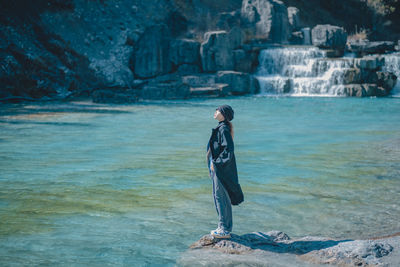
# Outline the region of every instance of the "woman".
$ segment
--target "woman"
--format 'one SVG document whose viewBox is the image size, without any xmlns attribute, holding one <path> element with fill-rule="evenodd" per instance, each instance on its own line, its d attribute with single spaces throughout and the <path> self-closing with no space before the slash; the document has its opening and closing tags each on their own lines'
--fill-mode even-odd
<svg viewBox="0 0 400 267">
<path fill-rule="evenodd" d="M 232 230 L 232 209 L 231 205 L 237 205 L 243 202 L 243 194 L 238 179 L 236 163 L 234 152 L 233 133 L 233 124 L 229 121 L 233 120 L 234 112 L 231 106 L 227 105 L 222 105 L 215 110 L 214 119 L 219 121 L 217 127 L 212 129 L 212 133 L 207 146 L 207 158 L 209 173 L 213 183 L 213 196 L 216 209 L 219 218 L 218 229 L 211 231 L 211 235 L 217 238 L 230 238 L 230 233 Z"/>
</svg>

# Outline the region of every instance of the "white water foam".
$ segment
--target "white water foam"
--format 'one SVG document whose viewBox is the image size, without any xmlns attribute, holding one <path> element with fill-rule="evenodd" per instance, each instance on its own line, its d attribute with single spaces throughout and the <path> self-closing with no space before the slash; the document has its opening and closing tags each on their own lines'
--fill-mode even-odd
<svg viewBox="0 0 400 267">
<path fill-rule="evenodd" d="M 260 95 L 281 94 L 296 96 L 345 96 L 344 78 L 347 70 L 355 67 L 354 55 L 347 53 L 345 57 L 339 58 L 327 58 L 325 51 L 315 47 L 297 47 L 270 48 L 261 51 L 259 57 L 259 66 L 255 76 L 260 83 Z M 396 76 L 400 77 L 400 53 L 391 55 L 385 55 L 386 64 L 383 70 L 393 72 Z M 392 93 L 393 96 L 400 96 L 400 82 L 398 82 Z"/>
</svg>

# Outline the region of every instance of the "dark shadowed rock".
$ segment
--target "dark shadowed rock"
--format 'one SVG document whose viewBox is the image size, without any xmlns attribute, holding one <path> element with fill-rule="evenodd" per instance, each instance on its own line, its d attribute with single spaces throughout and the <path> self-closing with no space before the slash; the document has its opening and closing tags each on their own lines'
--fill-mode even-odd
<svg viewBox="0 0 400 267">
<path fill-rule="evenodd" d="M 132 68 L 136 78 L 149 78 L 168 73 L 171 69 L 171 66 L 169 58 L 169 44 L 170 38 L 168 29 L 164 24 L 161 24 L 148 27 L 141 36 L 136 44 L 132 62 Z"/>
<path fill-rule="evenodd" d="M 205 41 L 201 45 L 200 51 L 202 66 L 204 72 L 214 72 L 218 70 L 233 70 L 233 59 L 232 50 L 233 48 L 229 34 L 225 31 L 214 31 L 212 32 L 207 32 L 204 37 Z"/>
<path fill-rule="evenodd" d="M 354 62 L 354 63 L 357 68 L 369 70 L 376 70 L 381 69 L 385 62 L 385 61 L 384 57 L 378 56 L 365 56 L 367 57 L 360 58 L 356 58 Z"/>
<path fill-rule="evenodd" d="M 296 32 L 292 32 L 289 40 L 291 44 L 295 44 L 300 45 L 304 43 L 304 36 L 302 31 L 294 31 Z"/>
<path fill-rule="evenodd" d="M 234 69 L 235 71 L 244 72 L 251 72 L 252 68 L 252 61 L 249 57 L 247 53 L 243 49 L 239 49 L 237 50 L 233 50 L 234 62 Z"/>
<path fill-rule="evenodd" d="M 200 43 L 193 40 L 183 39 L 175 39 L 170 42 L 170 54 L 169 54 L 171 62 L 176 65 L 187 64 L 199 64 L 200 62 Z"/>
<path fill-rule="evenodd" d="M 360 83 L 361 81 L 361 74 L 360 69 L 354 68 L 349 68 L 344 71 L 343 78 L 343 83 L 346 84 Z"/>
<path fill-rule="evenodd" d="M 344 91 L 343 91 L 345 96 L 365 97 L 370 96 L 385 96 L 378 92 L 378 86 L 375 84 L 349 84 L 344 86 Z"/>
<path fill-rule="evenodd" d="M 345 30 L 341 27 L 330 25 L 319 25 L 315 26 L 312 30 L 312 44 L 321 48 L 329 48 L 333 49 L 344 50 L 346 44 L 347 38 L 347 34 Z"/>
<path fill-rule="evenodd" d="M 355 41 L 349 41 L 347 44 L 347 50 L 351 52 L 353 52 L 360 56 L 362 56 L 366 54 L 382 54 L 388 52 L 394 51 L 395 49 L 395 43 L 391 41 L 381 41 L 371 42 L 367 40 L 359 40 Z"/>
<path fill-rule="evenodd" d="M 234 49 L 237 49 L 241 47 L 243 43 L 244 39 L 244 33 L 243 33 L 241 28 L 239 27 L 233 27 L 229 32 L 229 38 L 231 43 L 231 47 Z"/>
<path fill-rule="evenodd" d="M 219 14 L 219 17 L 217 21 L 217 28 L 220 30 L 224 30 L 228 31 L 234 27 L 236 26 L 240 26 L 240 12 L 238 9 L 237 11 L 227 12 L 223 12 Z"/>
<path fill-rule="evenodd" d="M 193 73 L 199 73 L 201 70 L 199 66 L 200 65 L 194 64 L 196 65 L 190 64 L 181 64 L 183 65 L 179 65 L 176 71 L 180 74 L 183 75 L 187 75 Z"/>
<path fill-rule="evenodd" d="M 380 87 L 384 88 L 388 93 L 395 87 L 397 80 L 397 78 L 395 74 L 389 72 L 385 72 L 379 71 L 377 72 L 376 73 L 377 79 L 376 84 Z"/>
</svg>

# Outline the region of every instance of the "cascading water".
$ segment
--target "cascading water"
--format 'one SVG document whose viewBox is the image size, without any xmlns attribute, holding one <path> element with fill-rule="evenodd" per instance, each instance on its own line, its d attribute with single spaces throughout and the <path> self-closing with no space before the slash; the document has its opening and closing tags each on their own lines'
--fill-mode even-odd
<svg viewBox="0 0 400 267">
<path fill-rule="evenodd" d="M 271 48 L 260 51 L 259 60 L 260 64 L 255 76 L 259 80 L 261 94 L 286 94 L 303 96 L 326 96 L 337 96 L 344 95 L 344 89 L 343 82 L 345 70 L 351 68 L 354 64 L 354 59 L 349 57 L 334 59 L 326 58 L 326 52 L 315 47 L 286 47 L 282 48 Z"/>
<path fill-rule="evenodd" d="M 395 86 L 392 90 L 391 92 L 392 96 L 396 97 L 400 97 L 400 53 L 394 53 L 392 54 L 384 55 L 385 60 L 385 64 L 383 68 L 384 71 L 386 71 L 394 73 L 397 77 L 397 82 Z"/>
</svg>

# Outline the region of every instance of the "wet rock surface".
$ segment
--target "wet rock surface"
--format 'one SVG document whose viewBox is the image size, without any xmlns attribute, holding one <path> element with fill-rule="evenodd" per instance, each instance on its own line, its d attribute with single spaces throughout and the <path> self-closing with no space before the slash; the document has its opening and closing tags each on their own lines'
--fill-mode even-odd
<svg viewBox="0 0 400 267">
<path fill-rule="evenodd" d="M 349 240 L 351 239 L 337 240 L 328 238 L 308 236 L 301 238 L 292 239 L 286 234 L 280 231 L 271 231 L 269 232 L 255 232 L 243 235 L 232 234 L 230 239 L 216 239 L 210 235 L 206 235 L 202 237 L 196 242 L 192 244 L 187 252 L 182 255 L 179 264 L 183 266 L 189 266 L 192 258 L 195 254 L 198 259 L 194 266 L 208 266 L 212 263 L 218 266 L 227 266 L 230 264 L 249 264 L 249 266 L 323 266 L 329 264 L 335 266 L 389 266 L 400 261 L 398 249 L 399 249 L 400 239 L 399 235 L 388 238 L 383 238 L 363 240 Z M 213 261 L 218 258 L 222 258 L 224 262 L 218 260 Z"/>
</svg>

